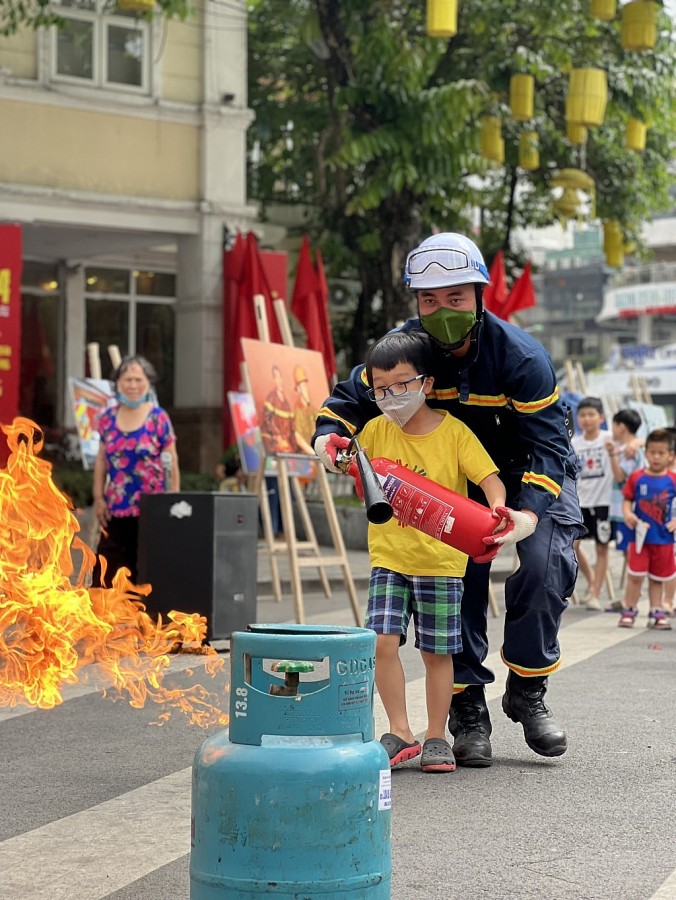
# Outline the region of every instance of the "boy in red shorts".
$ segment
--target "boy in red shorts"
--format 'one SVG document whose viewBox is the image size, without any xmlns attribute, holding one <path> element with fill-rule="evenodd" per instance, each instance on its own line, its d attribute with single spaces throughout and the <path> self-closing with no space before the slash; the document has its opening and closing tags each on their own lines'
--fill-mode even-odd
<svg viewBox="0 0 676 900">
<path fill-rule="evenodd" d="M 674 533 L 676 529 L 676 518 L 672 513 L 676 490 L 676 473 L 669 470 L 673 452 L 673 439 L 668 430 L 658 429 L 648 435 L 645 451 L 647 466 L 631 474 L 623 487 L 623 511 L 625 523 L 636 532 L 634 540 L 629 546 L 627 562 L 627 584 L 619 627 L 633 627 L 637 613 L 637 604 L 644 576 L 648 575 L 650 608 L 647 625 L 656 629 L 667 630 L 672 627 L 662 608 L 663 587 L 676 577 L 676 563 L 674 557 Z"/>
</svg>

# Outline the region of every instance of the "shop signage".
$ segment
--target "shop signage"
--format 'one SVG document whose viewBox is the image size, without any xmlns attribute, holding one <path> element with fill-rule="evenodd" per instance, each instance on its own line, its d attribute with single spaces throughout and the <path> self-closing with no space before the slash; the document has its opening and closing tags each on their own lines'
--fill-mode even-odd
<svg viewBox="0 0 676 900">
<path fill-rule="evenodd" d="M 648 315 L 671 314 L 676 313 L 676 282 L 662 282 L 631 285 L 605 290 L 602 310 L 597 317 L 597 322 L 612 319 Z"/>
</svg>

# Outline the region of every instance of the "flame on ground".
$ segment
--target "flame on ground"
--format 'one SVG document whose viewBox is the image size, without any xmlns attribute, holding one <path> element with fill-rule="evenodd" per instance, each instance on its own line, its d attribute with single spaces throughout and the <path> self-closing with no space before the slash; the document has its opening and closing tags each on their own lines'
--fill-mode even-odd
<svg viewBox="0 0 676 900">
<path fill-rule="evenodd" d="M 63 702 L 62 687 L 83 680 L 93 663 L 104 676 L 105 691 L 115 698 L 126 696 L 132 707 L 142 708 L 149 699 L 161 705 L 160 724 L 178 709 L 192 723 L 206 727 L 227 722 L 229 717 L 217 706 L 213 695 L 200 684 L 186 689 L 171 689 L 162 683 L 176 645 L 196 647 L 208 656 L 204 670 L 213 677 L 224 665 L 213 648 L 203 646 L 207 620 L 199 615 L 170 611 L 166 625 L 150 616 L 139 597 L 150 593 L 151 585 L 132 585 L 124 568 L 115 574 L 111 588 L 89 588 L 85 585 L 95 560 L 94 552 L 76 536 L 80 526 L 67 499 L 51 480 L 51 464 L 37 456 L 44 443 L 42 432 L 30 419 L 16 418 L 11 426 L 3 426 L 10 452 L 6 470 L 0 470 L 0 707 L 14 707 L 22 703 L 48 710 Z M 70 548 L 81 550 L 84 559 L 75 584 L 70 583 L 74 570 Z"/>
</svg>

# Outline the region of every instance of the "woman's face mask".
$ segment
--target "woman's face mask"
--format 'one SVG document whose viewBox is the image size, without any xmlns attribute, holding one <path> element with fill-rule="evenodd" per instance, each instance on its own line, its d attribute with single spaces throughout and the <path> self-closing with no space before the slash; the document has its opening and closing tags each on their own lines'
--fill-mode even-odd
<svg viewBox="0 0 676 900">
<path fill-rule="evenodd" d="M 476 310 L 456 311 L 443 307 L 430 314 L 420 316 L 422 327 L 434 338 L 443 344 L 452 345 L 459 345 L 467 338 L 476 322 Z"/>
<path fill-rule="evenodd" d="M 415 414 L 425 402 L 424 385 L 424 379 L 419 390 L 412 392 L 410 390 L 403 394 L 395 396 L 387 395 L 384 399 L 376 401 L 378 407 L 385 417 L 403 427 Z"/>
<path fill-rule="evenodd" d="M 147 394 L 141 398 L 136 400 L 132 400 L 128 398 L 121 392 L 117 390 L 116 397 L 118 402 L 128 408 L 135 409 L 141 406 L 145 402 L 149 399 Z"/>
</svg>

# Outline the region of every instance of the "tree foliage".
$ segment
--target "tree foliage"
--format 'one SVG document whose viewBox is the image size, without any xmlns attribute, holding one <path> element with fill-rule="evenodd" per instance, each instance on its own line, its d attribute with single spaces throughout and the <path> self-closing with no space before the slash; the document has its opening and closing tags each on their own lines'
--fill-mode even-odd
<svg viewBox="0 0 676 900">
<path fill-rule="evenodd" d="M 500 246 L 511 260 L 518 261 L 512 238 L 515 227 L 548 225 L 554 220 L 552 178 L 560 168 L 583 168 L 595 179 L 597 216 L 621 220 L 627 240 L 635 241 L 646 215 L 668 207 L 670 142 L 675 122 L 671 94 L 674 76 L 674 50 L 665 13 L 660 13 L 661 32 L 655 50 L 634 54 L 621 50 L 619 18 L 609 23 L 590 19 L 588 0 L 563 0 L 555 5 L 508 0 L 460 0 L 458 35 L 447 41 L 426 36 L 424 0 L 250 0 L 250 103 L 257 115 L 249 134 L 253 155 L 251 194 L 265 207 L 274 202 L 302 203 L 313 210 L 313 229 L 329 260 L 331 274 L 355 277 L 362 287 L 349 341 L 353 361 L 362 360 L 367 340 L 382 333 L 408 312 L 409 301 L 400 280 L 407 251 L 432 229 L 469 230 L 473 211 L 481 209 L 481 243 L 489 261 Z M 586 65 L 607 70 L 610 97 L 604 126 L 591 129 L 584 148 L 571 144 L 565 136 L 565 100 L 568 71 Z M 516 73 L 531 73 L 536 79 L 536 109 L 532 122 L 516 122 L 509 116 L 509 78 Z M 492 166 L 479 153 L 478 120 L 487 113 L 502 119 L 506 151 L 505 166 Z M 525 129 L 538 131 L 541 166 L 529 174 L 518 167 L 518 134 Z M 651 121 L 646 152 L 637 153 L 624 148 L 624 130 L 628 114 Z"/>
</svg>

